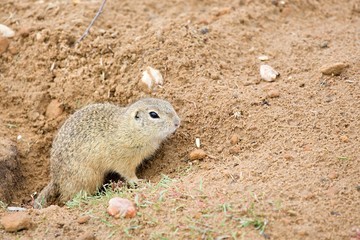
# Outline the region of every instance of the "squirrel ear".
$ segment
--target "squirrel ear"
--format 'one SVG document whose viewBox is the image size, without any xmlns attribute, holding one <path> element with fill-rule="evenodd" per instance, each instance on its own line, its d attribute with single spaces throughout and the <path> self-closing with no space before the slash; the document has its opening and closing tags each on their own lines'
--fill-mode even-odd
<svg viewBox="0 0 360 240">
<path fill-rule="evenodd" d="M 134 117 L 136 120 L 139 119 L 139 111 L 136 111 Z"/>
</svg>

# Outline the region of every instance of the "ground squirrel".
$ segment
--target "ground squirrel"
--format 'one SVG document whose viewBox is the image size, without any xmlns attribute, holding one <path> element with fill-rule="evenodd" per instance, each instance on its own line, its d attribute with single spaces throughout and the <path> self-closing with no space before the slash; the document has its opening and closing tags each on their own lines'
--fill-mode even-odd
<svg viewBox="0 0 360 240">
<path fill-rule="evenodd" d="M 52 144 L 50 160 L 50 169 L 51 181 L 40 193 L 35 202 L 35 208 L 45 206 L 57 199 L 62 203 L 69 200 L 82 190 L 89 194 L 94 194 L 103 184 L 105 175 L 109 172 L 116 172 L 130 182 L 137 182 L 136 168 L 144 159 L 150 157 L 159 147 L 162 142 L 180 126 L 180 119 L 170 103 L 164 100 L 152 98 L 144 98 L 126 107 L 119 107 L 109 103 L 89 105 L 77 111 L 67 119 L 60 129 Z"/>
</svg>

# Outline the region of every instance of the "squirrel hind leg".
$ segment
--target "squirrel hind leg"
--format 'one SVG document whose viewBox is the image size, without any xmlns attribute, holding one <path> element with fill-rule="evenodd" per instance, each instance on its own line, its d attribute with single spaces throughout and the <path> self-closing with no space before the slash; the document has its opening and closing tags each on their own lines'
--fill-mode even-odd
<svg viewBox="0 0 360 240">
<path fill-rule="evenodd" d="M 36 209 L 40 209 L 46 207 L 55 202 L 58 198 L 60 194 L 59 195 L 58 187 L 51 181 L 39 194 L 35 200 L 34 203 L 33 207 Z"/>
</svg>

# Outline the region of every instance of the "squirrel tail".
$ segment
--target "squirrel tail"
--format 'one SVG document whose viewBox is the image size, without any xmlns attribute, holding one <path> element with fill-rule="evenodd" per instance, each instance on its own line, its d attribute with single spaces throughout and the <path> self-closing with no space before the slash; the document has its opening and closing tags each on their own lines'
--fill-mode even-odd
<svg viewBox="0 0 360 240">
<path fill-rule="evenodd" d="M 59 194 L 58 187 L 57 189 L 56 184 L 52 183 L 54 182 L 52 180 L 39 194 L 35 199 L 33 207 L 36 209 L 40 209 L 47 206 L 52 203 L 58 198 Z"/>
</svg>

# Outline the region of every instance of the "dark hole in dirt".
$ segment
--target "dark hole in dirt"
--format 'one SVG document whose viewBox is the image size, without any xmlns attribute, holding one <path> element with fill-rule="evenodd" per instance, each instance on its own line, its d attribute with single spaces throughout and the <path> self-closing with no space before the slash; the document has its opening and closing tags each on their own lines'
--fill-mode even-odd
<svg viewBox="0 0 360 240">
<path fill-rule="evenodd" d="M 114 182 L 116 183 L 117 182 L 122 181 L 120 182 L 125 182 L 125 178 L 120 175 L 119 173 L 111 171 L 109 171 L 109 172 L 105 174 L 103 184 L 104 185 Z"/>
<path fill-rule="evenodd" d="M 105 174 L 102 186 L 98 189 L 98 192 L 101 193 L 105 192 L 106 190 L 109 186 L 114 189 L 118 187 L 124 186 L 123 185 L 126 181 L 124 177 L 122 177 L 119 173 L 112 171 L 110 171 Z"/>
</svg>

